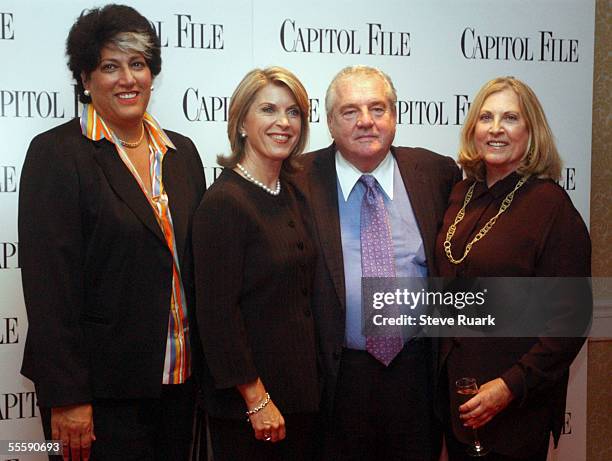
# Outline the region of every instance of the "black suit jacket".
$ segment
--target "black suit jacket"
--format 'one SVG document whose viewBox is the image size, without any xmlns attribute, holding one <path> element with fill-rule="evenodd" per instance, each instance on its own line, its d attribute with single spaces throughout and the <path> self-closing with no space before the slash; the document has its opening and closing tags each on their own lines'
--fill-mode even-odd
<svg viewBox="0 0 612 461">
<path fill-rule="evenodd" d="M 23 287 L 29 326 L 21 372 L 35 383 L 40 405 L 50 407 L 87 402 L 97 398 L 146 398 L 160 396 L 172 284 L 172 257 L 149 203 L 112 144 L 105 140 L 93 142 L 82 135 L 79 120 L 75 119 L 35 137 L 29 148 L 21 176 L 18 223 Z M 205 189 L 203 167 L 196 148 L 189 139 L 175 133 L 167 132 L 177 149 L 168 151 L 163 163 L 163 180 L 169 199 L 189 314 L 193 314 L 191 238 L 191 219 Z M 194 368 L 200 355 L 195 317 L 190 315 Z"/>
<path fill-rule="evenodd" d="M 319 251 L 313 299 L 313 310 L 318 331 L 323 373 L 325 380 L 323 401 L 327 412 L 331 413 L 345 333 L 346 303 L 344 273 L 338 205 L 335 157 L 336 148 L 333 146 L 304 155 L 301 159 L 304 165 L 303 184 L 309 199 L 313 220 L 314 232 Z M 442 221 L 451 189 L 460 178 L 460 172 L 453 160 L 420 148 L 391 147 L 391 151 L 397 161 L 416 219 L 424 244 L 429 272 L 433 274 L 434 269 L 433 262 L 435 238 Z"/>
</svg>

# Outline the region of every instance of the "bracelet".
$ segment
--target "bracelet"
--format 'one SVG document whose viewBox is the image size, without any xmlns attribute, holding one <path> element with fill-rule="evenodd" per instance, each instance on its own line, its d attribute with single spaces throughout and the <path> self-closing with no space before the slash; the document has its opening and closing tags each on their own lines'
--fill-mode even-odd
<svg viewBox="0 0 612 461">
<path fill-rule="evenodd" d="M 249 417 L 257 413 L 266 407 L 269 403 L 271 399 L 270 395 L 266 391 L 265 398 L 265 399 L 258 405 L 254 408 L 250 410 L 247 410 L 245 413 L 247 417 L 247 421 L 250 421 Z"/>
</svg>

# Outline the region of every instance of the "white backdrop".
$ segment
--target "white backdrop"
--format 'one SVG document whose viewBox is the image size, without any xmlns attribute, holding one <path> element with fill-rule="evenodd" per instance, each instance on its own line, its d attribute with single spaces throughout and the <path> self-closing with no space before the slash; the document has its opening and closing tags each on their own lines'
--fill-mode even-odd
<svg viewBox="0 0 612 461">
<path fill-rule="evenodd" d="M 399 95 L 396 145 L 421 146 L 455 157 L 459 132 L 470 100 L 483 82 L 500 75 L 513 75 L 527 82 L 537 93 L 545 109 L 565 162 L 563 185 L 588 224 L 589 208 L 594 22 L 595 0 L 516 0 L 499 4 L 485 0 L 381 0 L 375 3 L 364 0 L 312 0 L 304 2 L 241 0 L 182 0 L 157 4 L 143 0 L 125 1 L 153 21 L 162 41 L 163 71 L 157 79 L 150 110 L 165 127 L 189 135 L 200 149 L 209 182 L 215 178 L 216 154 L 227 152 L 226 117 L 228 98 L 244 74 L 253 67 L 283 65 L 299 75 L 312 100 L 310 148 L 315 149 L 331 143 L 325 122 L 324 93 L 333 75 L 343 66 L 362 63 L 379 67 L 392 77 Z M 16 220 L 19 173 L 31 137 L 77 115 L 73 86 L 64 55 L 65 40 L 70 26 L 82 9 L 102 4 L 80 0 L 1 0 L 0 11 L 0 285 L 0 439 L 43 439 L 32 384 L 18 374 L 27 327 L 20 282 Z M 550 455 L 553 459 L 573 461 L 586 459 L 586 354 L 584 350 L 572 369 L 567 422 L 560 449 Z M 0 454 L 0 461 L 16 458 Z M 20 460 L 39 459 L 21 455 Z"/>
</svg>

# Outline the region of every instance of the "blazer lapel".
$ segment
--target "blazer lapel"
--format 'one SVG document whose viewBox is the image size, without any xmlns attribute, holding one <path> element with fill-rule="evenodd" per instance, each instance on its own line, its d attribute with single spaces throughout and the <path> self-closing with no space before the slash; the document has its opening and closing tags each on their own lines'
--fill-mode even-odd
<svg viewBox="0 0 612 461">
<path fill-rule="evenodd" d="M 94 143 L 96 150 L 94 157 L 106 177 L 109 184 L 116 193 L 143 223 L 148 228 L 163 241 L 165 241 L 162 231 L 156 219 L 152 208 L 136 180 L 120 158 L 112 144 L 106 141 L 98 141 Z"/>
<path fill-rule="evenodd" d="M 391 150 L 396 160 L 414 212 L 421 236 L 423 240 L 429 273 L 434 273 L 433 260 L 434 262 L 434 248 L 437 231 L 436 226 L 434 210 L 428 208 L 427 198 L 431 192 L 427 179 L 423 173 L 419 170 L 419 165 L 411 156 L 409 152 L 401 152 L 405 149 L 392 147 Z"/>
<path fill-rule="evenodd" d="M 165 155 L 163 162 L 163 183 L 168 197 L 178 254 L 179 261 L 181 261 L 184 254 L 184 245 L 187 241 L 187 236 L 189 221 L 189 210 L 188 208 L 190 201 L 186 196 L 187 192 L 185 191 L 183 186 L 189 175 L 189 171 L 182 171 L 183 162 L 180 162 L 180 153 L 170 148 Z"/>
<path fill-rule="evenodd" d="M 309 185 L 312 202 L 312 207 L 319 238 L 324 258 L 342 308 L 346 310 L 344 271 L 338 205 L 337 182 L 334 158 L 335 150 L 333 144 L 324 154 L 317 157 L 313 162 L 313 166 L 309 179 Z"/>
</svg>

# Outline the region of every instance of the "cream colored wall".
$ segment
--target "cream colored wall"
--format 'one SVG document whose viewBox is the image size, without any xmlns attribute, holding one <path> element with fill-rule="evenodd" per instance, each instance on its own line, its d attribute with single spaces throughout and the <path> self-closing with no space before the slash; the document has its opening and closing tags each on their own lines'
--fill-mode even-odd
<svg viewBox="0 0 612 461">
<path fill-rule="evenodd" d="M 610 84 L 612 79 L 612 0 L 597 0 L 596 5 L 593 119 L 593 130 L 590 228 L 593 247 L 592 273 L 594 277 L 612 277 L 612 199 L 612 112 L 612 88 Z M 587 461 L 612 460 L 612 340 L 606 341 L 591 341 L 589 345 L 588 364 L 588 402 Z M 607 283 L 607 288 L 596 293 L 596 301 L 612 300 L 611 283 Z M 604 301 L 605 307 L 610 308 L 608 301 Z"/>
</svg>

